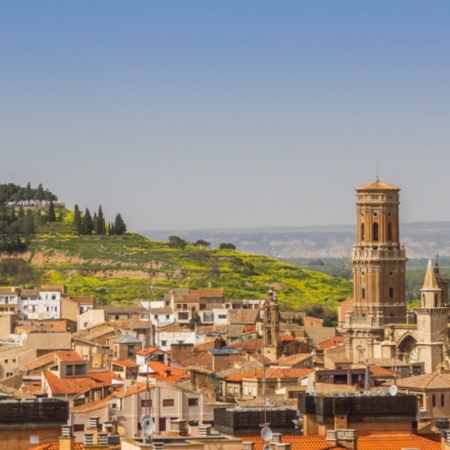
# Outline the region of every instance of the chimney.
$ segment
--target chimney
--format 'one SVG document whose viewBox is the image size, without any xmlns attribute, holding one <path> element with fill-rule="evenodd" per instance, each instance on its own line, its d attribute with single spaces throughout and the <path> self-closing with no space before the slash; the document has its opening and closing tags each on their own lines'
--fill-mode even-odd
<svg viewBox="0 0 450 450">
<path fill-rule="evenodd" d="M 175 420 L 170 420 L 170 427 L 169 436 L 187 436 L 188 434 L 188 424 L 186 419 L 173 419 Z"/>
<path fill-rule="evenodd" d="M 207 436 L 211 435 L 211 426 L 209 425 L 198 426 L 198 435 L 201 436 Z"/>
<path fill-rule="evenodd" d="M 327 444 L 334 446 L 339 446 L 351 450 L 357 450 L 357 439 L 355 429 L 339 429 L 335 430 L 327 430 L 326 440 Z"/>
<path fill-rule="evenodd" d="M 86 446 L 88 445 L 93 446 L 94 442 L 94 434 L 92 433 L 84 433 L 83 438 L 83 445 Z"/>
<path fill-rule="evenodd" d="M 444 429 L 446 430 L 441 430 L 441 449 L 444 450 L 450 450 L 450 430 L 448 429 Z"/>
<path fill-rule="evenodd" d="M 63 427 L 62 425 L 62 431 L 61 436 L 59 440 L 59 446 L 60 450 L 75 450 L 75 438 L 73 435 L 73 426 L 68 425 L 64 425 Z"/>
<path fill-rule="evenodd" d="M 108 434 L 106 433 L 98 433 L 98 446 L 108 446 Z"/>
<path fill-rule="evenodd" d="M 272 436 L 271 443 L 281 443 L 282 441 L 282 433 L 277 432 L 273 432 Z"/>
<path fill-rule="evenodd" d="M 275 443 L 275 449 L 278 450 L 291 450 L 291 443 Z"/>
<path fill-rule="evenodd" d="M 334 429 L 336 430 L 343 429 L 347 429 L 347 422 L 348 416 L 344 414 L 335 414 L 334 417 Z"/>
<path fill-rule="evenodd" d="M 99 422 L 100 418 L 96 416 L 90 416 L 89 419 L 89 423 L 88 430 L 87 428 L 88 433 L 92 435 L 92 442 L 91 446 L 94 442 L 97 442 L 97 436 L 100 429 L 100 424 Z"/>
</svg>

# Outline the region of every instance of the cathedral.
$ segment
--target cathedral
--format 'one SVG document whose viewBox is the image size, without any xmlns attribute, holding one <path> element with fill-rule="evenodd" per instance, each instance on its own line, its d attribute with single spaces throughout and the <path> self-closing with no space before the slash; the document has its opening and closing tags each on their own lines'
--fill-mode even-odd
<svg viewBox="0 0 450 450">
<path fill-rule="evenodd" d="M 395 358 L 415 366 L 422 373 L 433 373 L 440 364 L 448 365 L 448 280 L 440 276 L 438 266 L 433 267 L 430 260 L 428 265 L 421 294 L 421 306 L 407 313 L 406 304 L 406 265 L 407 259 L 404 248 L 400 242 L 399 211 L 399 187 L 378 181 L 356 188 L 357 238 L 352 253 L 353 283 L 354 289 L 352 311 L 347 312 L 344 325 L 346 354 L 347 359 L 354 364 L 360 364 L 375 359 Z"/>
</svg>

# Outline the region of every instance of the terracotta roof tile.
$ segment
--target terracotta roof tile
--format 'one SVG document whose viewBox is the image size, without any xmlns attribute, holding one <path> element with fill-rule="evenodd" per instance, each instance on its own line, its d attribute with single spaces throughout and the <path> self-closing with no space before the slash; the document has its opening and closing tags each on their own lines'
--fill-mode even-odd
<svg viewBox="0 0 450 450">
<path fill-rule="evenodd" d="M 327 350 L 327 349 L 343 345 L 345 340 L 344 336 L 334 336 L 334 337 L 327 339 L 324 340 L 317 343 L 317 347 L 323 350 Z"/>
<path fill-rule="evenodd" d="M 168 352 L 163 351 L 156 347 L 148 347 L 148 348 L 137 351 L 136 354 L 144 356 L 146 356 L 157 352 L 160 353 L 166 354 Z"/>
<path fill-rule="evenodd" d="M 182 379 L 190 378 L 189 373 L 174 367 L 166 365 L 157 361 L 150 361 L 149 366 L 152 372 L 149 372 L 149 376 L 154 379 L 174 384 Z"/>
<path fill-rule="evenodd" d="M 255 379 L 263 378 L 265 374 L 266 379 L 274 378 L 278 379 L 302 378 L 306 376 L 311 373 L 315 372 L 315 369 L 311 368 L 268 368 L 264 371 L 263 369 L 259 369 L 252 371 L 244 373 L 234 375 L 226 379 L 226 381 L 241 381 L 246 378 L 250 378 Z"/>
<path fill-rule="evenodd" d="M 399 388 L 419 389 L 423 390 L 432 389 L 450 389 L 450 373 L 439 373 L 435 372 L 433 373 L 420 375 L 404 378 L 397 380 L 397 384 Z"/>
<path fill-rule="evenodd" d="M 71 378 L 61 379 L 56 375 L 49 371 L 43 373 L 44 376 L 51 390 L 53 395 L 73 395 L 91 390 L 97 388 L 101 388 L 102 384 L 98 383 L 89 377 L 85 377 Z"/>
<path fill-rule="evenodd" d="M 126 360 L 113 360 L 112 363 L 120 366 L 127 367 L 139 367 L 139 364 Z"/>
<path fill-rule="evenodd" d="M 71 350 L 67 350 L 63 351 L 59 351 L 55 352 L 56 355 L 58 359 L 65 362 L 69 362 L 84 361 L 84 360 L 81 355 L 75 351 Z"/>
<path fill-rule="evenodd" d="M 406 448 L 416 448 L 422 450 L 441 450 L 441 444 L 420 436 L 409 433 L 392 433 L 384 433 L 358 437 L 357 441 L 358 445 L 358 450 L 400 450 Z M 324 436 L 296 436 L 282 435 L 282 442 L 291 444 L 291 450 L 330 450 L 337 449 L 342 450 L 343 446 L 335 446 L 327 443 Z M 265 443 L 261 437 L 257 436 L 240 436 L 243 442 L 255 442 L 254 450 L 262 450 Z"/>
</svg>

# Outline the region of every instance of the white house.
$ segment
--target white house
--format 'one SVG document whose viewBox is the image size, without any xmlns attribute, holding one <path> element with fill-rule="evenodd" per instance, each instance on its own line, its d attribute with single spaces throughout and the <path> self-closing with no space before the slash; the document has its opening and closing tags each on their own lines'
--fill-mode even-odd
<svg viewBox="0 0 450 450">
<path fill-rule="evenodd" d="M 20 293 L 18 308 L 20 314 L 24 315 L 29 319 L 39 320 L 50 319 L 59 319 L 61 316 L 61 292 L 57 290 L 47 291 L 36 289 L 22 289 Z"/>
</svg>

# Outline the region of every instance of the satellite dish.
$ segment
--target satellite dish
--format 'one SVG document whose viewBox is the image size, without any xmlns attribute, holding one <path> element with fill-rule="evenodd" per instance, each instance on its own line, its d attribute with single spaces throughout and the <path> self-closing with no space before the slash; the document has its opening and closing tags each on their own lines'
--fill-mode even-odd
<svg viewBox="0 0 450 450">
<path fill-rule="evenodd" d="M 143 415 L 140 422 L 141 424 L 142 429 L 145 435 L 152 435 L 155 430 L 155 424 L 152 418 L 148 415 Z"/>
<path fill-rule="evenodd" d="M 263 440 L 267 441 L 271 441 L 273 436 L 272 430 L 267 426 L 264 426 L 261 431 L 261 436 Z"/>
<path fill-rule="evenodd" d="M 263 450 L 271 450 L 271 448 L 270 444 L 266 444 L 263 446 Z"/>
<path fill-rule="evenodd" d="M 392 396 L 396 396 L 398 392 L 398 389 L 396 385 L 392 385 L 389 389 L 389 394 Z"/>
</svg>

